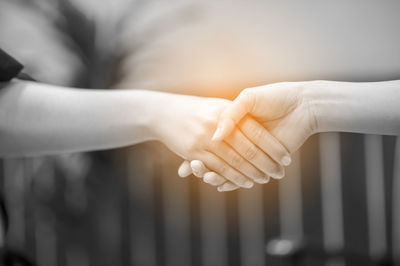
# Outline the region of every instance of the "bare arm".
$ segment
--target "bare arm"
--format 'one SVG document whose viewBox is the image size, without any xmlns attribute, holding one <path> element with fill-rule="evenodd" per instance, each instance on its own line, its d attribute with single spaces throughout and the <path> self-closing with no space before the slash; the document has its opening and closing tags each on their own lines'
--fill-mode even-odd
<svg viewBox="0 0 400 266">
<path fill-rule="evenodd" d="M 150 128 L 152 121 L 149 102 L 156 101 L 151 92 L 128 90 L 122 91 L 86 90 L 60 87 L 31 82 L 15 81 L 1 85 L 5 86 L 0 90 L 0 156 L 40 155 L 45 154 L 94 150 L 125 146 L 156 138 Z"/>
<path fill-rule="evenodd" d="M 335 131 L 354 132 L 371 134 L 394 135 L 400 135 L 400 80 L 396 81 L 374 82 L 357 83 L 350 82 L 316 81 L 311 83 L 309 87 L 304 90 L 304 93 L 314 111 L 317 121 L 317 132 Z"/>
</svg>

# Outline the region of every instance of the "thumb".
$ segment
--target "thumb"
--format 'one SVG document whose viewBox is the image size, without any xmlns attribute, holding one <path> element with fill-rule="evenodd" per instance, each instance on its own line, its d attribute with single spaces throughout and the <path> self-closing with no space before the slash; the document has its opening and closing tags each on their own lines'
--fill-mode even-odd
<svg viewBox="0 0 400 266">
<path fill-rule="evenodd" d="M 213 141 L 221 141 L 230 134 L 233 130 L 235 126 L 248 112 L 253 109 L 254 102 L 252 99 L 252 94 L 250 90 L 247 89 L 242 91 L 239 95 L 220 115 L 217 129 L 212 138 Z"/>
</svg>

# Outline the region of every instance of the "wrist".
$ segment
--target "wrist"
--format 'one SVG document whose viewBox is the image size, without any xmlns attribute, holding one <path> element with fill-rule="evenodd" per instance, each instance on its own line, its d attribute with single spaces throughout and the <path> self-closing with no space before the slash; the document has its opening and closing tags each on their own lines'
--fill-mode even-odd
<svg viewBox="0 0 400 266">
<path fill-rule="evenodd" d="M 159 130 L 158 129 L 160 122 L 160 117 L 163 111 L 162 107 L 164 104 L 162 100 L 161 93 L 152 91 L 140 90 L 131 90 L 131 99 L 130 103 L 131 109 L 131 114 L 136 114 L 131 116 L 133 126 L 134 130 L 142 132 L 143 141 L 160 140 Z"/>
<path fill-rule="evenodd" d="M 320 80 L 316 80 L 314 81 L 308 81 L 303 83 L 302 90 L 303 99 L 307 104 L 307 110 L 309 113 L 311 121 L 311 125 L 314 133 L 326 132 L 331 130 L 328 121 L 329 120 L 327 116 L 330 110 L 326 110 L 328 105 L 326 103 L 328 90 L 326 89 L 329 85 L 330 81 Z"/>
<path fill-rule="evenodd" d="M 143 115 L 146 119 L 143 119 L 143 125 L 146 130 L 150 140 L 160 141 L 165 143 L 166 133 L 170 131 L 168 129 L 171 122 L 171 117 L 177 116 L 170 103 L 174 103 L 176 99 L 172 98 L 173 94 L 161 92 L 151 91 L 142 91 L 144 97 L 141 103 L 143 106 Z"/>
</svg>

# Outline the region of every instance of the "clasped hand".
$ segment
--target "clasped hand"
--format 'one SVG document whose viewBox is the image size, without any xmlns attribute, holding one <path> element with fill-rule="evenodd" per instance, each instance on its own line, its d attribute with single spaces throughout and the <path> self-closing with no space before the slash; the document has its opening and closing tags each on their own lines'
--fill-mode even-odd
<svg viewBox="0 0 400 266">
<path fill-rule="evenodd" d="M 306 95 L 306 83 L 294 82 L 279 83 L 247 89 L 241 92 L 239 96 L 232 102 L 226 101 L 210 113 L 207 121 L 208 128 L 201 137 L 201 142 L 206 144 L 202 153 L 196 148 L 191 155 L 179 168 L 178 172 L 181 177 L 186 177 L 192 173 L 196 176 L 202 178 L 204 182 L 218 187 L 218 191 L 227 191 L 234 190 L 240 187 L 249 188 L 253 186 L 253 182 L 264 184 L 268 182 L 270 177 L 280 180 L 284 175 L 284 166 L 291 164 L 290 154 L 297 150 L 309 136 L 316 132 L 317 123 L 314 112 Z M 197 147 L 197 143 L 192 143 L 192 147 Z M 212 131 L 217 129 L 212 138 Z"/>
</svg>

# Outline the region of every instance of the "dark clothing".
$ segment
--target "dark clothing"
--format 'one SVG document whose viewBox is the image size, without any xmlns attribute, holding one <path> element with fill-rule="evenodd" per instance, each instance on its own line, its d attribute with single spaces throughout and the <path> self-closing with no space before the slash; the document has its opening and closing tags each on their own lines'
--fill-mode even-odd
<svg viewBox="0 0 400 266">
<path fill-rule="evenodd" d="M 21 64 L 5 52 L 0 48 L 0 82 L 5 82 L 9 81 L 15 77 L 20 73 L 23 68 L 23 65 Z M 0 193 L 0 218 L 3 222 L 2 223 L 5 228 L 1 228 L 1 232 L 3 235 L 6 229 L 7 231 L 8 223 L 8 218 L 6 210 L 4 203 L 4 201 Z"/>
<path fill-rule="evenodd" d="M 0 48 L 0 82 L 4 82 L 9 81 L 15 77 L 22 71 L 23 67 L 23 65 L 16 60 L 5 52 Z"/>
<path fill-rule="evenodd" d="M 6 82 L 16 77 L 23 79 L 30 79 L 29 76 L 22 73 L 23 65 L 16 60 L 1 49 L 0 50 L 0 82 Z M 8 266 L 15 265 L 31 266 L 35 265 L 21 253 L 5 246 L 0 246 L 0 265 Z M 0 194 L 0 218 L 2 221 L 3 228 L 0 228 L 0 234 L 2 234 L 4 239 L 6 230 L 8 229 L 8 217 L 6 209 L 3 199 Z"/>
</svg>

